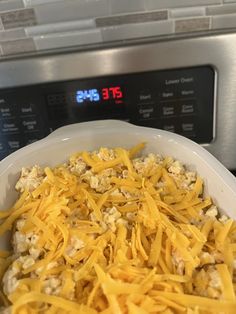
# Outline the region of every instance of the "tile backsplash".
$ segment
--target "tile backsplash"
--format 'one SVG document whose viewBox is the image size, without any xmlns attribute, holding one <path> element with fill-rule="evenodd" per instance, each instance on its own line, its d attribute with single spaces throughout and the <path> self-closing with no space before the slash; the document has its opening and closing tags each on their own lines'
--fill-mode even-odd
<svg viewBox="0 0 236 314">
<path fill-rule="evenodd" d="M 220 29 L 236 29 L 236 0 L 0 0 L 0 57 L 48 49 L 78 46 L 136 38 L 171 35 L 182 33 L 205 32 Z"/>
</svg>

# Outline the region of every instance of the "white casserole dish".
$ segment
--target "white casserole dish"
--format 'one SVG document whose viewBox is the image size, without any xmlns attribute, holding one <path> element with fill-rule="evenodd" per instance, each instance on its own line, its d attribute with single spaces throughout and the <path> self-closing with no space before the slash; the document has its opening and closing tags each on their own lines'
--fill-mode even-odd
<svg viewBox="0 0 236 314">
<path fill-rule="evenodd" d="M 172 156 L 185 164 L 190 169 L 196 171 L 204 179 L 205 187 L 205 194 L 212 196 L 214 202 L 222 212 L 236 220 L 236 179 L 219 161 L 203 148 L 199 145 L 181 136 L 166 131 L 149 128 L 135 126 L 128 123 L 115 120 L 104 120 L 70 125 L 57 130 L 44 139 L 25 147 L 12 154 L 0 162 L 0 210 L 6 209 L 12 205 L 17 198 L 17 194 L 14 187 L 23 166 L 32 166 L 37 164 L 43 167 L 47 165 L 53 166 L 66 160 L 72 153 L 82 150 L 93 150 L 102 146 L 113 147 L 117 146 L 126 147 L 131 147 L 143 141 L 147 143 L 144 154 L 148 152 L 158 153 L 164 156 Z M 6 248 L 9 241 L 6 236 L 0 239 L 0 248 Z"/>
</svg>

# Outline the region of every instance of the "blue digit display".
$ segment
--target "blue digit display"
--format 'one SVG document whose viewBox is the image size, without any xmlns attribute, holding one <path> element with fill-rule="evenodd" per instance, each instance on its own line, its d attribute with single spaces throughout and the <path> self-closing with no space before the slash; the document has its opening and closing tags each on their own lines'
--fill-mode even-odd
<svg viewBox="0 0 236 314">
<path fill-rule="evenodd" d="M 76 101 L 79 103 L 83 103 L 84 101 L 83 95 L 84 95 L 83 91 L 77 91 L 76 94 Z"/>
<path fill-rule="evenodd" d="M 76 99 L 77 103 L 83 103 L 88 101 L 91 102 L 96 102 L 100 101 L 100 97 L 99 93 L 97 89 L 90 89 L 88 90 L 80 90 L 76 91 Z"/>
</svg>

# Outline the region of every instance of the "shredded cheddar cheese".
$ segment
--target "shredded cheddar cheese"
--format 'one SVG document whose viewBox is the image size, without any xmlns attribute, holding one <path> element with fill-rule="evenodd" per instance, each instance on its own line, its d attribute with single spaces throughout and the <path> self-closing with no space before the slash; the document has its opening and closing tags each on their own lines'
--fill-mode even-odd
<svg viewBox="0 0 236 314">
<path fill-rule="evenodd" d="M 72 155 L 67 163 L 51 168 L 47 167 L 43 170 L 38 166 L 22 169 L 22 175 L 15 187 L 20 193 L 19 198 L 12 208 L 0 212 L 0 237 L 8 231 L 12 231 L 12 251 L 0 251 L 0 313 L 24 314 L 45 313 L 107 314 L 204 313 L 236 314 L 236 222 L 221 215 L 209 196 L 204 196 L 204 182 L 196 173 L 188 170 L 180 162 L 167 157 L 151 154 L 141 157 L 135 157 L 146 146 L 142 143 L 128 150 L 119 147 L 114 149 L 102 148 L 93 152 L 84 151 Z"/>
</svg>

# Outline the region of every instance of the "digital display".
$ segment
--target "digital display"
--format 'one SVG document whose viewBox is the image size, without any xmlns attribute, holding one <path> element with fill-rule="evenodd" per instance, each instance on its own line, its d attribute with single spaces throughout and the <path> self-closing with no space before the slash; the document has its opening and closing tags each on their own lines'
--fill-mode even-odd
<svg viewBox="0 0 236 314">
<path fill-rule="evenodd" d="M 95 89 L 89 89 L 77 90 L 76 93 L 76 101 L 79 105 L 80 104 L 88 102 L 111 101 L 112 99 L 116 103 L 121 103 L 123 100 L 123 94 L 122 90 L 120 86 L 116 86 L 112 87 L 107 87 L 103 88 L 100 90 L 93 88 Z"/>
<path fill-rule="evenodd" d="M 78 90 L 76 93 L 76 99 L 77 103 L 83 103 L 87 101 L 93 102 L 97 102 L 100 101 L 100 97 L 99 93 L 97 89 L 90 89 L 88 90 Z"/>
</svg>

